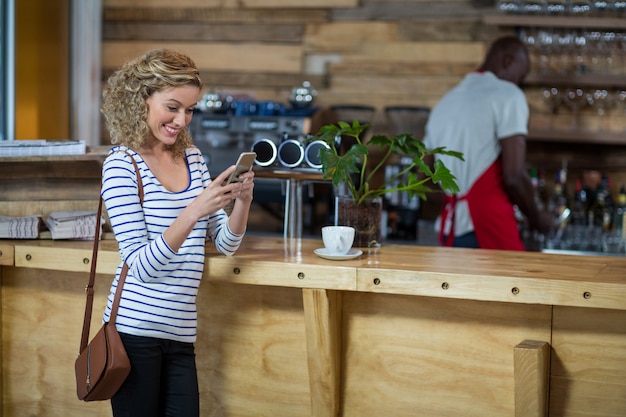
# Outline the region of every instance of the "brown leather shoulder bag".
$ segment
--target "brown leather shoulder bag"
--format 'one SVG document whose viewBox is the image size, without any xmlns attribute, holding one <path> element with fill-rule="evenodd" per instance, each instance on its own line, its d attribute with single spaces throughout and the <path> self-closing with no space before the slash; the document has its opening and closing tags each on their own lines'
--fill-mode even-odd
<svg viewBox="0 0 626 417">
<path fill-rule="evenodd" d="M 111 399 L 119 389 L 129 374 L 131 367 L 124 345 L 116 329 L 115 323 L 122 291 L 128 270 L 128 264 L 124 264 L 119 278 L 115 295 L 111 310 L 109 322 L 104 323 L 100 329 L 88 344 L 92 312 L 97 258 L 100 234 L 100 225 L 102 209 L 102 198 L 100 198 L 97 214 L 96 227 L 89 280 L 85 290 L 87 297 L 79 354 L 75 362 L 75 368 L 77 395 L 80 400 L 87 401 L 97 401 Z M 133 157 L 129 154 L 133 163 L 137 178 L 140 200 L 143 205 L 143 187 L 138 167 Z"/>
</svg>

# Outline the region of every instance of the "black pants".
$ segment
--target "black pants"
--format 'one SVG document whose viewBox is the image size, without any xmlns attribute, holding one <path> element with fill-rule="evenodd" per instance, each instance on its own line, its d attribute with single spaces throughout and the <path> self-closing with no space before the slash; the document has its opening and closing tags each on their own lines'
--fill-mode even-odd
<svg viewBox="0 0 626 417">
<path fill-rule="evenodd" d="M 194 347 L 193 343 L 185 343 L 155 338 L 134 336 L 120 333 L 131 363 L 131 371 L 127 379 L 111 401 L 114 417 L 199 417 L 199 394 Z"/>
<path fill-rule="evenodd" d="M 463 235 L 455 237 L 453 243 L 452 247 L 473 248 L 480 248 L 476 236 L 474 232 L 470 232 Z M 448 236 L 446 234 L 444 237 L 444 242 L 446 242 Z"/>
</svg>

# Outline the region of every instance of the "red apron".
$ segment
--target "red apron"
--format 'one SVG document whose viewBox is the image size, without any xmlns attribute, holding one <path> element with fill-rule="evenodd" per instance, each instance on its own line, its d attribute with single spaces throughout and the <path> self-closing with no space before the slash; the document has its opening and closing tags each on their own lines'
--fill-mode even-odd
<svg viewBox="0 0 626 417">
<path fill-rule="evenodd" d="M 441 244 L 444 244 L 444 227 L 448 218 L 450 218 L 451 228 L 445 242 L 445 246 L 452 246 L 454 238 L 454 217 L 456 201 L 466 200 L 474 227 L 474 231 L 480 247 L 487 249 L 516 250 L 524 252 L 525 248 L 520 237 L 513 206 L 505 192 L 502 182 L 502 173 L 501 160 L 497 159 L 478 179 L 465 195 L 451 196 L 445 197 L 441 215 L 441 223 L 439 239 Z"/>
</svg>

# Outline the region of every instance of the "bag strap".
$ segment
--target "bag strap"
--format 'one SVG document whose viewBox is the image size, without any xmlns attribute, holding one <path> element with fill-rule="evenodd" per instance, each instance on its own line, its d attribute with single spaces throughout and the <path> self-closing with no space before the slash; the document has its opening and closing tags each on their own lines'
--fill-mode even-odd
<svg viewBox="0 0 626 417">
<path fill-rule="evenodd" d="M 86 302 L 82 333 L 79 354 L 86 348 L 88 343 L 93 306 L 94 290 L 98 249 L 99 248 L 101 219 L 103 199 L 100 196 L 97 213 L 96 225 L 92 255 L 91 267 L 90 271 L 88 284 L 85 288 L 86 296 Z M 128 265 L 124 263 L 118 282 L 110 314 L 110 323 L 115 323 L 119 306 L 122 291 L 128 270 Z M 123 151 L 130 157 L 134 167 L 137 179 L 139 200 L 142 205 L 144 196 L 140 172 L 135 160 L 129 152 Z"/>
</svg>

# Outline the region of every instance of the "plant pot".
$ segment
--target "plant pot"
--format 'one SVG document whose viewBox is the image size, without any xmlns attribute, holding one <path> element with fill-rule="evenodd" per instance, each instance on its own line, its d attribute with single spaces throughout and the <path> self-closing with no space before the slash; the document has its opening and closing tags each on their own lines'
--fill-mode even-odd
<svg viewBox="0 0 626 417">
<path fill-rule="evenodd" d="M 355 237 L 353 246 L 363 248 L 377 248 L 381 246 L 382 240 L 381 228 L 383 201 L 381 197 L 375 198 L 356 205 L 352 197 L 346 196 L 338 197 L 336 211 L 337 225 L 343 225 L 350 226 L 355 228 Z"/>
</svg>

